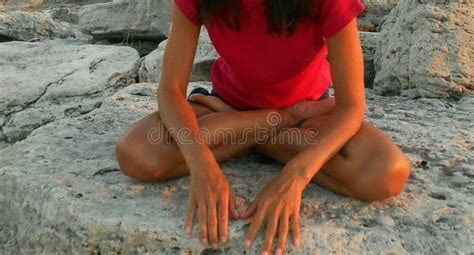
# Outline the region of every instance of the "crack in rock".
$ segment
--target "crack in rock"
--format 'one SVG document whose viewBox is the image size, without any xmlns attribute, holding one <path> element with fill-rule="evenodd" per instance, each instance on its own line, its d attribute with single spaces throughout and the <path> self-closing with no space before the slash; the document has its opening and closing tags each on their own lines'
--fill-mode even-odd
<svg viewBox="0 0 474 255">
<path fill-rule="evenodd" d="M 94 172 L 93 176 L 102 175 L 104 175 L 111 172 L 117 172 L 121 171 L 121 170 L 115 167 L 105 167 L 107 168 L 103 168 L 98 170 Z"/>
</svg>

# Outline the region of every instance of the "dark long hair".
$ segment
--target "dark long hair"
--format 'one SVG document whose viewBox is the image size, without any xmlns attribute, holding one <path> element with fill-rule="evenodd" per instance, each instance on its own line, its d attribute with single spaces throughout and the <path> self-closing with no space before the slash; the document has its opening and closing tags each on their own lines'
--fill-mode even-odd
<svg viewBox="0 0 474 255">
<path fill-rule="evenodd" d="M 314 5 L 317 0 L 265 0 L 266 4 L 266 13 L 268 27 L 267 34 L 275 33 L 282 36 L 285 35 L 293 35 L 296 31 L 298 23 L 305 19 L 317 20 L 317 14 L 315 11 Z M 224 25 L 236 31 L 240 31 L 240 19 L 241 5 L 240 0 L 202 0 L 199 10 L 199 18 L 202 23 L 210 25 L 213 24 Z"/>
</svg>

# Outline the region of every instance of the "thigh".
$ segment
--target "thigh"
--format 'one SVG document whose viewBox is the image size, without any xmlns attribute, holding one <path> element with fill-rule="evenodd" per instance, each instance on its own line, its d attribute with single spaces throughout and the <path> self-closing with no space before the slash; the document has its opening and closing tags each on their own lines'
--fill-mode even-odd
<svg viewBox="0 0 474 255">
<path fill-rule="evenodd" d="M 404 163 L 406 157 L 398 146 L 385 134 L 379 129 L 369 123 L 364 121 L 359 130 L 340 150 L 335 159 L 341 164 L 332 164 L 332 158 L 322 170 L 329 175 L 344 183 L 349 183 L 358 179 L 369 179 L 384 174 L 386 167 L 392 165 L 399 164 L 399 162 Z"/>
<path fill-rule="evenodd" d="M 399 194 L 402 190 L 410 174 L 410 164 L 409 160 L 398 146 L 385 134 L 379 129 L 367 122 L 363 122 L 358 132 L 342 147 L 340 151 L 321 168 L 320 173 L 329 177 L 337 183 L 348 192 L 350 196 L 356 199 L 367 201 L 380 200 Z M 318 175 L 314 177 L 317 179 Z"/>
<path fill-rule="evenodd" d="M 144 150 L 141 152 L 147 151 L 147 154 L 156 155 L 154 149 L 159 148 L 166 140 L 164 139 L 170 139 L 168 132 L 161 120 L 161 118 L 158 110 L 145 116 L 136 122 L 131 125 L 122 135 L 120 139 L 125 141 L 128 144 L 140 145 L 140 147 L 149 147 L 148 149 L 142 148 Z M 214 111 L 204 106 L 197 104 L 191 103 L 192 108 L 196 117 L 200 117 L 206 115 L 210 113 L 214 113 Z"/>
<path fill-rule="evenodd" d="M 167 129 L 162 122 L 160 116 L 159 111 L 154 111 L 131 125 L 127 129 L 119 138 L 116 147 L 116 157 L 122 171 L 127 175 L 134 178 L 145 180 L 160 179 L 165 172 L 161 170 L 167 169 L 171 165 L 176 166 L 176 169 L 182 169 L 176 165 L 180 162 L 181 156 Z M 215 112 L 206 107 L 198 104 L 191 103 L 192 108 L 196 116 L 201 117 Z M 182 171 L 175 170 L 177 176 L 183 175 Z M 162 166 L 160 170 L 157 166 Z M 159 155 L 166 155 L 164 157 Z"/>
<path fill-rule="evenodd" d="M 314 176 L 313 180 L 319 185 L 332 191 L 342 195 L 350 196 L 357 199 L 366 200 L 384 197 L 388 193 L 397 193 L 392 191 L 397 190 L 405 184 L 409 171 L 409 161 L 397 145 L 386 135 L 380 130 L 369 123 L 364 121 L 356 134 L 330 159 L 323 165 L 318 173 Z M 267 144 L 259 147 L 259 151 L 283 163 L 290 161 L 300 152 L 307 149 L 310 144 L 295 143 L 295 140 L 277 139 L 282 142 L 271 144 Z M 328 116 L 318 116 L 302 124 L 307 128 L 314 126 L 323 126 L 327 120 Z M 300 128 L 301 136 L 305 128 Z M 379 194 L 382 190 L 385 194 Z"/>
</svg>

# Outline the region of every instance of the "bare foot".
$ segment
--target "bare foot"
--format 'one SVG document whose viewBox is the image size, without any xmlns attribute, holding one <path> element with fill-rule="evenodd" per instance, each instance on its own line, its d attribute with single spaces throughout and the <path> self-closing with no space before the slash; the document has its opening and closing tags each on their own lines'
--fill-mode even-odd
<svg viewBox="0 0 474 255">
<path fill-rule="evenodd" d="M 237 110 L 227 104 L 221 99 L 219 97 L 208 95 L 210 96 L 208 96 L 201 94 L 197 93 L 192 95 L 188 98 L 193 101 L 197 102 L 217 112 L 230 112 L 235 111 Z"/>
<path fill-rule="evenodd" d="M 303 100 L 292 105 L 281 108 L 287 111 L 296 119 L 301 120 L 299 121 L 314 117 L 328 114 L 334 109 L 335 103 L 334 97 L 329 98 L 318 101 L 314 100 Z"/>
<path fill-rule="evenodd" d="M 334 96 L 320 101 L 312 100 L 304 100 L 289 106 L 281 108 L 288 112 L 292 115 L 295 120 L 301 121 L 317 116 L 326 115 L 330 113 L 334 108 L 335 104 Z M 238 111 L 226 103 L 218 97 L 212 96 L 208 96 L 201 94 L 197 94 L 190 95 L 190 99 L 203 105 L 217 112 L 227 112 Z"/>
</svg>

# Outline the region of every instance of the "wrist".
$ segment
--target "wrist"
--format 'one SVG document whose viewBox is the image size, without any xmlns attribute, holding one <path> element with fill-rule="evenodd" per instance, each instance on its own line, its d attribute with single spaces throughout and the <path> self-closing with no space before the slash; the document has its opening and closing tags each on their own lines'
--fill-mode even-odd
<svg viewBox="0 0 474 255">
<path fill-rule="evenodd" d="M 280 173 L 281 177 L 284 179 L 291 180 L 294 182 L 298 183 L 302 188 L 303 189 L 310 183 L 314 175 L 309 174 L 304 168 L 297 168 L 285 167 Z"/>
<path fill-rule="evenodd" d="M 217 162 L 212 152 L 207 145 L 199 145 L 201 146 L 197 146 L 191 150 L 186 151 L 187 156 L 184 156 L 186 164 L 187 164 L 192 174 L 194 168 L 195 169 L 206 169 L 215 167 L 217 164 Z"/>
</svg>

